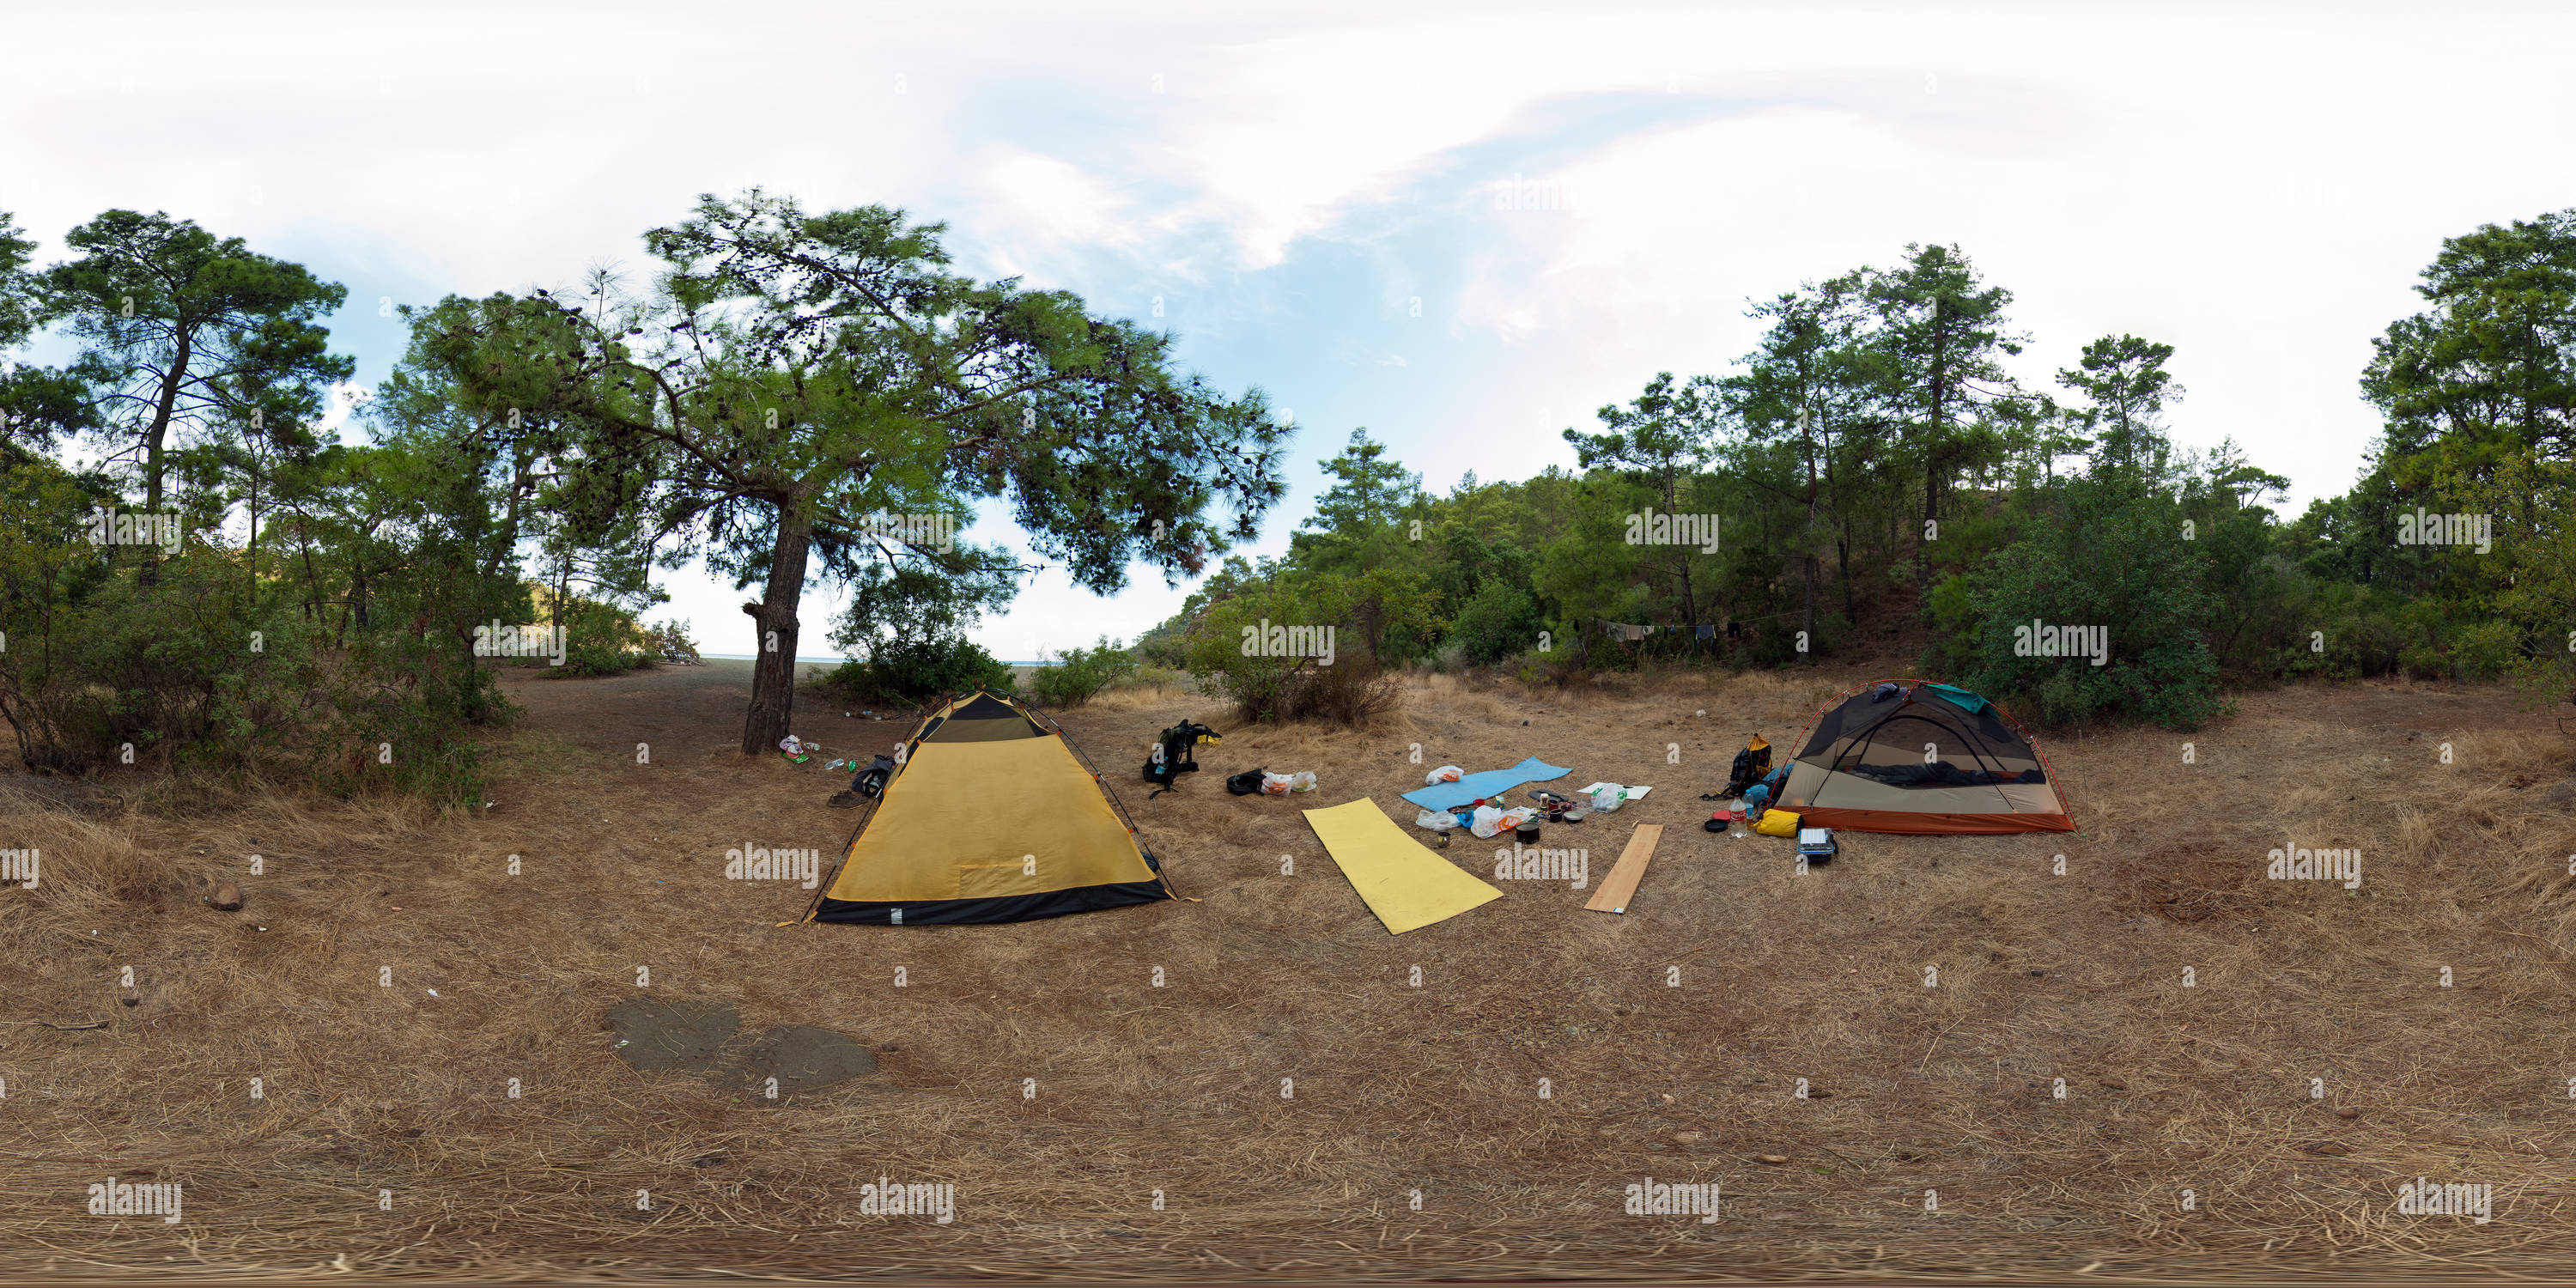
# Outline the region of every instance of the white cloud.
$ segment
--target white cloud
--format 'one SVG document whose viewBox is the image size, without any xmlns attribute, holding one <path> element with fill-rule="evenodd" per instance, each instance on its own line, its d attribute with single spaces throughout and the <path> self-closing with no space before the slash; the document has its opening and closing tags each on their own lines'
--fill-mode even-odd
<svg viewBox="0 0 2576 1288">
<path fill-rule="evenodd" d="M 1933 240 L 1960 242 L 2037 339 L 2022 374 L 2042 382 L 2090 337 L 2125 330 L 2172 342 L 2190 397 L 2173 419 L 2186 442 L 2232 434 L 2310 497 L 2342 489 L 2376 425 L 2353 389 L 2373 335 L 2418 303 L 2407 289 L 2443 237 L 2576 201 L 2576 81 L 2560 65 L 2576 20 L 2543 8 L 2346 11 L 2200 6 L 1628 10 L 1441 4 L 1390 17 L 1357 2 L 1268 0 L 1214 12 L 1128 2 L 1077 14 L 1035 5 L 863 11 L 828 5 L 545 5 L 446 11 L 390 5 L 219 9 L 113 6 L 11 16 L 13 49 L 115 54 L 18 58 L 0 97 L 0 205 L 45 239 L 108 206 L 162 208 L 328 269 L 364 303 L 572 282 L 595 261 L 644 269 L 639 233 L 683 216 L 695 194 L 763 183 L 822 207 L 884 201 L 948 223 L 961 265 L 1084 290 L 1099 307 L 1138 315 L 1165 293 L 1188 360 L 1310 413 L 1291 477 L 1312 493 L 1310 457 L 1366 422 L 1436 488 L 1471 466 L 1490 479 L 1571 461 L 1556 433 L 1660 371 L 1721 371 L 1751 340 L 1743 303 Z M 1178 603 L 1153 576 L 1110 605 L 1043 578 L 987 640 L 1006 655 L 1142 629 Z M 1569 186 L 1576 210 L 1494 211 L 1489 185 L 1515 176 Z M 738 593 L 709 583 L 688 591 L 709 645 L 739 630 Z M 401 337 L 367 311 L 344 328 L 377 379 Z M 1366 331 L 1419 297 L 1425 314 L 1404 333 Z M 1292 509 L 1260 547 L 1280 548 Z"/>
</svg>

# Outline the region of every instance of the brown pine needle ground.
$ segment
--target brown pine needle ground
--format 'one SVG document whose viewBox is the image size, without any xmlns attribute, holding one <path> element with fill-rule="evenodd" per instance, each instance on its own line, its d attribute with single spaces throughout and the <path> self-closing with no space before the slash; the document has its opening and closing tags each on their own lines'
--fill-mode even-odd
<svg viewBox="0 0 2576 1288">
<path fill-rule="evenodd" d="M 726 881 L 723 851 L 745 844 L 838 851 L 856 817 L 822 804 L 844 782 L 821 759 L 884 749 L 906 728 L 807 705 L 798 730 L 829 748 L 811 767 L 736 754 L 745 663 L 593 681 L 508 680 L 529 718 L 490 745 L 493 808 L 470 817 L 392 801 L 326 802 L 287 786 L 224 802 L 129 778 L 90 790 L 0 776 L 0 846 L 42 850 L 40 888 L 0 892 L 0 1275 L 584 1277 L 1615 1278 L 1997 1277 L 2313 1278 L 2562 1275 L 2576 1263 L 2576 970 L 2576 818 L 2569 741 L 2498 689 L 2370 685 L 2260 693 L 2194 736 L 2135 729 L 2043 739 L 2084 833 L 2010 838 L 1846 837 L 1841 860 L 1798 877 L 1784 842 L 1698 828 L 1746 733 L 1785 744 L 1853 673 L 1650 678 L 1580 695 L 1416 681 L 1404 714 L 1370 734 L 1236 728 L 1219 703 L 1178 690 L 1115 696 L 1062 717 L 1135 814 L 1188 901 L 995 928 L 786 927 L 812 896 L 791 882 Z M 1503 880 L 1504 899 L 1399 939 L 1370 917 L 1297 812 L 1369 794 L 1406 826 L 1427 767 L 1496 768 L 1532 755 L 1656 793 L 1544 841 L 1587 848 L 1597 884 L 1636 822 L 1669 829 L 1627 916 L 1583 912 L 1590 884 Z M 613 1055 L 601 1015 L 638 994 L 737 1007 L 745 1029 L 820 1024 L 880 1047 L 878 1074 L 777 1103 L 709 1074 L 634 1072 Z M 1187 715 L 1227 732 L 1180 791 L 1151 801 L 1135 774 L 1155 731 Z M 110 1177 L 184 1184 L 184 1219 L 90 1216 L 84 1187 Z M 2397 1215 L 2397 1186 L 2413 1178 L 2492 1185 L 2494 1221 Z M 1622 1188 L 1647 1179 L 1721 1184 L 1721 1219 L 1625 1216 Z M 956 1221 L 861 1215 L 859 1186 L 878 1178 L 954 1185 Z M 2266 880 L 2268 849 L 2358 847 L 2362 886 Z M 1252 766 L 1320 775 L 1313 798 L 1232 798 L 1222 777 Z M 1490 878 L 1492 845 L 1461 839 L 1447 856 Z M 225 878 L 249 896 L 234 914 L 199 901 Z"/>
</svg>

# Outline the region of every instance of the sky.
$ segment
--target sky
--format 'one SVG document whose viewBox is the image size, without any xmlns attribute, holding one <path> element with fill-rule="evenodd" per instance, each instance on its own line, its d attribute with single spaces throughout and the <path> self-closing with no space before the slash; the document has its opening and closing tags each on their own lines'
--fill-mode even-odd
<svg viewBox="0 0 2576 1288">
<path fill-rule="evenodd" d="M 405 338 L 391 305 L 577 283 L 593 264 L 647 274 L 641 233 L 682 219 L 696 195 L 762 186 L 819 209 L 884 203 L 944 224 L 959 271 L 1079 292 L 1094 308 L 1174 333 L 1180 360 L 1225 389 L 1260 388 L 1294 419 L 1289 495 L 1245 554 L 1278 554 L 1326 481 L 1318 465 L 1363 426 L 1434 491 L 1575 463 L 1560 434 L 1663 372 L 1725 374 L 1756 338 L 1747 303 L 1935 242 L 1960 245 L 2032 341 L 2013 370 L 2042 387 L 2092 338 L 2125 332 L 2175 345 L 2174 437 L 2202 449 L 2229 438 L 2292 484 L 2288 512 L 2350 486 L 2378 427 L 2356 387 L 2376 334 L 2421 305 L 2411 288 L 2446 236 L 2576 205 L 2576 12 L 2544 6 L 2010 5 L 1151 4 L 521 3 L 484 9 L 360 3 L 231 6 L 97 2 L 0 8 L 13 66 L 0 87 L 0 204 L 57 259 L 64 231 L 108 207 L 169 211 L 348 286 L 332 335 L 365 389 L 390 371 Z M 1140 632 L 1173 613 L 1189 590 L 1140 565 L 1124 593 L 1100 598 L 1046 569 L 975 636 L 1005 660 Z M 748 594 L 691 569 L 661 579 L 706 652 L 749 653 Z M 817 586 L 801 612 L 810 649 L 844 600 Z M 998 505 L 965 535 L 1017 544 Z"/>
</svg>

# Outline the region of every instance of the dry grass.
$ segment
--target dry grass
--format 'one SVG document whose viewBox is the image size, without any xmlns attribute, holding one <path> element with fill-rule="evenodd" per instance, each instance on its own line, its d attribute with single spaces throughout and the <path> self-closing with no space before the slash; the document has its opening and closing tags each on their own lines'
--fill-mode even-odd
<svg viewBox="0 0 2576 1288">
<path fill-rule="evenodd" d="M 494 748 L 496 808 L 480 818 L 272 791 L 225 803 L 146 795 L 89 814 L 0 791 L 0 841 L 44 850 L 40 890 L 0 893 L 0 1273 L 630 1275 L 655 1273 L 1360 1277 L 2069 1275 L 2267 1276 L 2551 1271 L 2576 1263 L 2569 1175 L 2576 907 L 2565 741 L 2491 692 L 2375 686 L 2262 694 L 2202 733 L 2096 732 L 2046 746 L 2085 832 L 2067 837 L 1847 838 L 1841 862 L 1795 876 L 1784 843 L 1701 832 L 1702 802 L 1747 732 L 1785 744 L 1847 675 L 1650 676 L 1614 691 L 1524 693 L 1426 676 L 1391 723 L 1370 733 L 1235 728 L 1212 698 L 1127 691 L 1061 717 L 1108 775 L 1129 776 L 1156 731 L 1187 715 L 1228 732 L 1178 794 L 1120 791 L 1189 902 L 995 928 L 786 927 L 808 892 L 722 880 L 722 850 L 745 841 L 837 849 L 850 824 L 815 771 L 732 753 L 740 674 L 722 665 L 576 684 L 513 684 L 533 718 Z M 1494 767 L 1533 755 L 1657 793 L 1544 842 L 1588 847 L 1595 881 L 1639 821 L 1669 829 L 1629 915 L 1589 914 L 1566 883 L 1503 881 L 1504 899 L 1399 939 L 1370 918 L 1297 813 L 1368 794 L 1402 822 L 1426 766 Z M 633 995 L 644 964 L 652 995 L 735 1005 L 746 1027 L 821 1023 L 884 1046 L 879 1075 L 773 1106 L 705 1075 L 635 1073 L 611 1055 L 600 1014 Z M 108 1175 L 185 1183 L 185 1222 L 88 1217 L 81 1188 Z M 1620 1187 L 1643 1176 L 1723 1184 L 1724 1220 L 1623 1217 Z M 2496 1222 L 2395 1216 L 2395 1185 L 2416 1175 L 2495 1186 Z M 858 1215 L 858 1185 L 880 1174 L 957 1186 L 957 1223 Z M 2263 879 L 2264 852 L 2287 841 L 2363 851 L 2362 888 Z M 1249 766 L 1320 774 L 1314 799 L 1231 798 L 1220 779 Z M 834 712 L 802 731 L 844 754 L 894 736 Z M 211 913 L 196 895 L 227 876 L 251 891 L 242 913 Z"/>
</svg>

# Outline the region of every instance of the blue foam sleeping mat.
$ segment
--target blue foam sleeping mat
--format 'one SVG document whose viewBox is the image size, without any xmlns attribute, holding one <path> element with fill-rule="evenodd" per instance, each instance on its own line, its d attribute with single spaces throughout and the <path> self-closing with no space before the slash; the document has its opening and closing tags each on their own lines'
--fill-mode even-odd
<svg viewBox="0 0 2576 1288">
<path fill-rule="evenodd" d="M 1552 766 L 1532 757 L 1511 768 L 1467 774 L 1458 782 L 1431 785 L 1403 796 L 1405 800 L 1427 809 L 1446 810 L 1478 800 L 1498 797 L 1514 788 L 1527 783 L 1548 781 L 1567 775 L 1571 769 Z"/>
</svg>

